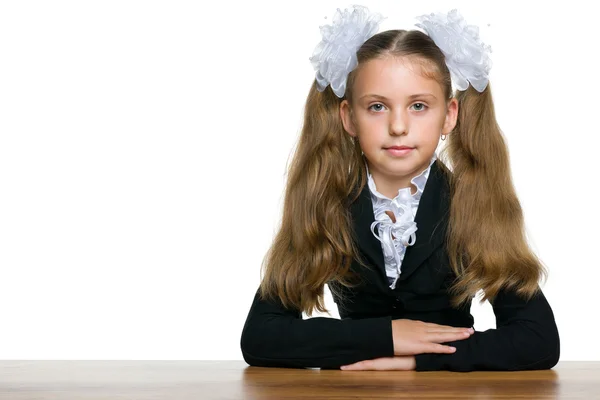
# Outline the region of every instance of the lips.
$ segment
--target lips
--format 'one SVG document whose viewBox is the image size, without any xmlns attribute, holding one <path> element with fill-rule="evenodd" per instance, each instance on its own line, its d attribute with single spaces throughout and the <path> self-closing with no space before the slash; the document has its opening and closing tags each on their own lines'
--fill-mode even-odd
<svg viewBox="0 0 600 400">
<path fill-rule="evenodd" d="M 391 146 L 393 147 L 389 147 L 385 149 L 394 149 L 398 150 L 407 149 L 412 149 L 412 147 L 404 146 Z"/>
</svg>

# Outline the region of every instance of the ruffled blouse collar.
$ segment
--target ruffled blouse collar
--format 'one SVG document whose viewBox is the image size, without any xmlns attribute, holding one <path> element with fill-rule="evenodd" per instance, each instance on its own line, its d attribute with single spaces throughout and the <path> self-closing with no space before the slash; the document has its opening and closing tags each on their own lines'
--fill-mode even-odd
<svg viewBox="0 0 600 400">
<path fill-rule="evenodd" d="M 374 235 L 383 245 L 384 255 L 388 276 L 396 276 L 390 288 L 394 289 L 397 279 L 400 274 L 400 267 L 407 246 L 413 245 L 416 239 L 415 233 L 418 227 L 414 221 L 417 207 L 425 187 L 431 167 L 438 157 L 434 152 L 428 167 L 418 175 L 412 178 L 411 182 L 417 189 L 416 193 L 411 194 L 412 187 L 400 188 L 397 195 L 391 199 L 377 191 L 375 183 L 365 159 L 365 164 L 374 212 L 375 221 L 371 225 L 371 230 Z M 394 223 L 386 211 L 391 211 L 396 219 Z M 375 231 L 375 227 L 379 223 L 380 237 Z"/>
<path fill-rule="evenodd" d="M 427 168 L 418 175 L 411 179 L 411 183 L 417 187 L 417 192 L 413 195 L 411 187 L 402 188 L 401 187 L 393 200 L 377 191 L 375 182 L 370 172 L 366 159 L 364 161 L 368 178 L 368 185 L 372 195 L 384 201 L 387 200 L 395 204 L 402 202 L 402 200 L 409 199 L 420 200 L 428 177 L 431 166 L 437 158 L 437 155 L 434 153 Z"/>
</svg>

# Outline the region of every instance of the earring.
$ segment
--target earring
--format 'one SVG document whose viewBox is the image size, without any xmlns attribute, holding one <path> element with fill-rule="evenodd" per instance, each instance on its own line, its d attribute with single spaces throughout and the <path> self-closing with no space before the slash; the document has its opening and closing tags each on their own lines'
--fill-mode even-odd
<svg viewBox="0 0 600 400">
<path fill-rule="evenodd" d="M 443 134 L 441 136 L 441 140 L 445 140 L 447 135 Z"/>
</svg>

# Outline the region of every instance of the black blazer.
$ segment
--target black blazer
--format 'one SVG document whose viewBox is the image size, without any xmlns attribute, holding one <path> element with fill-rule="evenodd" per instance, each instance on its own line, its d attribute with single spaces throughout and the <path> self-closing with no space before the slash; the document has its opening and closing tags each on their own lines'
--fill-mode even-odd
<svg viewBox="0 0 600 400">
<path fill-rule="evenodd" d="M 398 318 L 417 320 L 458 327 L 473 327 L 470 303 L 459 310 L 451 308 L 447 288 L 455 276 L 450 267 L 444 239 L 447 227 L 450 197 L 449 184 L 440 160 L 436 160 L 432 165 L 415 217 L 417 227 L 415 244 L 407 247 L 400 274 L 395 290 L 389 289 L 381 244 L 369 229 L 374 217 L 369 187 L 365 185 L 359 197 L 351 206 L 353 223 L 362 257 L 373 267 L 370 271 L 353 260 L 351 268 L 360 274 L 364 283 L 350 291 L 344 288 L 349 300 L 343 303 L 334 295 L 341 319 L 322 317 L 302 319 L 302 312 L 283 308 L 281 303 L 260 301 L 256 292 L 241 334 L 241 350 L 245 361 L 252 366 L 336 369 L 343 365 L 374 358 L 394 356 L 391 321 Z M 477 331 L 467 339 L 444 343 L 457 348 L 453 354 L 426 353 L 415 355 L 417 371 L 443 370 L 460 371 L 487 370 L 527 370 L 552 368 L 559 361 L 560 349 L 559 336 L 552 309 L 541 291 L 527 303 L 513 292 L 501 291 L 492 304 L 497 328 L 481 332 Z"/>
</svg>

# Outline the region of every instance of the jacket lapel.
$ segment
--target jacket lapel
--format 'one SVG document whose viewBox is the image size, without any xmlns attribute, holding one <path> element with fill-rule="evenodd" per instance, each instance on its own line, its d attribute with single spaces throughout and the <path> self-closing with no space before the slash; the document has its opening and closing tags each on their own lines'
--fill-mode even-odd
<svg viewBox="0 0 600 400">
<path fill-rule="evenodd" d="M 430 173 L 420 200 L 415 219 L 417 225 L 416 240 L 413 245 L 407 247 L 402 263 L 399 281 L 405 280 L 418 268 L 420 264 L 428 258 L 435 249 L 443 243 L 448 221 L 449 205 L 449 188 L 447 179 L 442 168 L 445 168 L 437 158 L 431 166 Z M 358 198 L 352 205 L 351 210 L 355 232 L 358 242 L 358 246 L 366 258 L 375 266 L 380 275 L 385 286 L 389 286 L 386 275 L 383 251 L 381 242 L 374 236 L 370 228 L 371 224 L 375 221 L 370 191 L 367 184 L 365 184 Z"/>
</svg>

